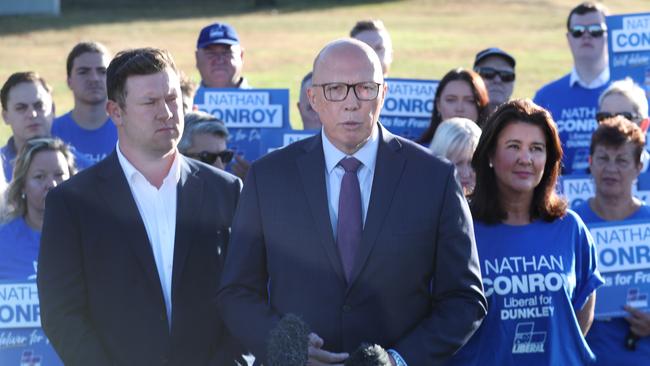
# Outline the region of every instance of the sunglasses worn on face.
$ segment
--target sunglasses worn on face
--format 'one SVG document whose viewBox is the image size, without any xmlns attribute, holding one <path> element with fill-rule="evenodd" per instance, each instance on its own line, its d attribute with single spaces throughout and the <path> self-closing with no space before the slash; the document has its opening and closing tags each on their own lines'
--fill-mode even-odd
<svg viewBox="0 0 650 366">
<path fill-rule="evenodd" d="M 227 164 L 231 162 L 233 158 L 234 154 L 234 150 L 225 150 L 218 153 L 212 153 L 205 151 L 199 153 L 193 154 L 186 154 L 187 156 L 196 160 L 200 160 L 204 163 L 211 165 L 215 162 L 217 158 L 221 159 L 222 163 Z"/>
<path fill-rule="evenodd" d="M 606 119 L 618 116 L 621 116 L 632 122 L 638 119 L 638 115 L 636 113 L 626 112 L 611 113 L 607 112 L 597 112 L 596 115 L 596 119 L 599 123 L 605 120 Z"/>
<path fill-rule="evenodd" d="M 598 38 L 602 36 L 607 29 L 604 25 L 600 24 L 593 24 L 589 25 L 575 25 L 569 28 L 569 32 L 573 38 L 579 38 L 583 36 L 587 31 L 593 38 Z"/>
<path fill-rule="evenodd" d="M 515 80 L 515 73 L 511 71 L 505 70 L 500 70 L 490 67 L 477 67 L 475 71 L 483 78 L 488 80 L 492 80 L 498 75 L 503 82 L 511 82 Z"/>
</svg>

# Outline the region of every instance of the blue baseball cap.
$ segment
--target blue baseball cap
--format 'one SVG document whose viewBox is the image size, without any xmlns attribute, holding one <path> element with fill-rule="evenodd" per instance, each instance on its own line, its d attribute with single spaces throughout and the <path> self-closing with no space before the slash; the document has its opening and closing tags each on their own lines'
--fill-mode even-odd
<svg viewBox="0 0 650 366">
<path fill-rule="evenodd" d="M 203 28 L 200 33 L 197 43 L 197 49 L 201 49 L 213 44 L 237 45 L 240 44 L 239 38 L 234 28 L 228 24 L 222 23 L 214 23 Z"/>
<path fill-rule="evenodd" d="M 475 68 L 479 62 L 486 58 L 490 56 L 498 56 L 502 58 L 508 62 L 510 66 L 514 68 L 516 64 L 514 57 L 509 54 L 501 49 L 496 47 L 492 47 L 483 50 L 477 53 L 475 58 L 474 65 Z"/>
</svg>

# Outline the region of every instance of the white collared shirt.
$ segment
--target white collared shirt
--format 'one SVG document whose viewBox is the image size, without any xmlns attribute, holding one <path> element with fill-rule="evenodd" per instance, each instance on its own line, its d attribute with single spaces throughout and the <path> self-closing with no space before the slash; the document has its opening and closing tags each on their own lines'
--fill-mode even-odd
<svg viewBox="0 0 650 366">
<path fill-rule="evenodd" d="M 126 178 L 144 224 L 152 250 L 159 277 L 166 306 L 168 325 L 171 330 L 172 308 L 172 276 L 175 238 L 177 201 L 177 185 L 180 179 L 180 166 L 178 153 L 175 154 L 174 161 L 168 173 L 159 189 L 150 183 L 128 160 L 121 151 L 118 142 L 116 148 L 118 159 Z"/>
<path fill-rule="evenodd" d="M 572 87 L 576 82 L 581 86 L 586 89 L 595 89 L 600 87 L 608 83 L 610 79 L 610 71 L 608 65 L 596 78 L 589 83 L 585 83 L 580 77 L 575 67 L 572 68 L 570 75 L 570 86 Z"/>
<path fill-rule="evenodd" d="M 325 162 L 326 186 L 327 189 L 329 213 L 334 237 L 336 237 L 337 229 L 339 197 L 342 179 L 345 172 L 343 168 L 337 164 L 344 158 L 349 156 L 335 147 L 330 141 L 322 129 L 321 133 L 322 137 Z M 365 226 L 365 221 L 367 214 L 371 192 L 379 143 L 379 126 L 376 124 L 368 141 L 356 152 L 351 156 L 356 158 L 362 163 L 357 172 L 360 186 L 362 205 L 362 221 Z"/>
</svg>

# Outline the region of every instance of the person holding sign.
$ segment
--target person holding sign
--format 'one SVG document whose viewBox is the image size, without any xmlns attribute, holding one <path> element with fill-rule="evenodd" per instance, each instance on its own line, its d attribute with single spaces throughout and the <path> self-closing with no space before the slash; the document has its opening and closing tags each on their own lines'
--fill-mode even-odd
<svg viewBox="0 0 650 366">
<path fill-rule="evenodd" d="M 469 195 L 473 192 L 476 182 L 475 172 L 471 166 L 471 161 L 481 134 L 481 129 L 472 121 L 468 119 L 457 117 L 442 122 L 436 131 L 430 147 L 431 152 L 436 156 L 442 157 L 451 161 L 454 165 L 456 169 L 455 177 L 463 189 L 465 196 Z"/>
<path fill-rule="evenodd" d="M 578 215 L 567 209 L 567 203 L 558 196 L 555 190 L 556 181 L 559 174 L 562 150 L 556 128 L 549 113 L 529 100 L 515 100 L 501 105 L 487 120 L 471 164 L 476 171 L 477 185 L 470 200 L 483 279 L 489 307 L 488 316 L 474 336 L 452 360 L 449 365 L 584 365 L 594 359 L 584 338 L 592 321 L 595 301 L 595 289 L 603 283 L 596 266 L 595 246 L 586 227 Z"/>
<path fill-rule="evenodd" d="M 197 48 L 195 52 L 196 66 L 201 76 L 201 81 L 200 88 L 230 88 L 251 89 L 247 81 L 242 75 L 244 60 L 244 48 L 241 46 L 238 34 L 233 27 L 228 24 L 222 23 L 213 23 L 203 28 L 200 32 L 197 42 Z"/>
<path fill-rule="evenodd" d="M 602 121 L 593 135 L 590 150 L 590 167 L 594 182 L 596 195 L 575 209 L 587 224 L 608 222 L 612 223 L 627 220 L 650 220 L 650 207 L 633 195 L 633 185 L 642 168 L 641 155 L 645 145 L 645 137 L 640 128 L 622 116 L 616 116 Z M 630 313 L 628 318 L 618 318 L 596 319 L 587 337 L 587 341 L 597 357 L 597 365 L 639 365 L 647 363 L 650 358 L 650 313 L 643 312 L 626 305 L 625 310 Z"/>
<path fill-rule="evenodd" d="M 4 224 L 0 228 L 0 280 L 13 279 L 25 280 L 30 279 L 35 279 L 36 267 L 45 207 L 45 198 L 49 191 L 76 173 L 73 156 L 67 146 L 59 138 L 37 138 L 26 141 L 16 160 L 13 179 L 10 184 L 7 193 L 7 211 Z"/>
<path fill-rule="evenodd" d="M 434 105 L 430 124 L 417 142 L 426 146 L 430 145 L 432 139 L 440 123 L 445 120 L 455 117 L 462 117 L 474 121 L 477 125 L 481 126 L 486 116 L 489 100 L 488 93 L 484 83 L 480 76 L 475 71 L 458 68 L 450 71 L 442 78 L 436 90 L 434 98 Z"/>
<path fill-rule="evenodd" d="M 591 135 L 597 127 L 595 116 L 599 96 L 607 87 L 610 81 L 610 72 L 608 64 L 607 27 L 604 21 L 608 11 L 601 3 L 585 2 L 572 9 L 567 19 L 567 31 L 566 36 L 574 61 L 574 66 L 570 73 L 544 86 L 535 93 L 534 102 L 549 111 L 555 120 L 564 149 L 562 174 L 585 173 L 588 166 L 588 147 Z"/>
<path fill-rule="evenodd" d="M 233 225 L 233 232 L 218 297 L 219 307 L 230 330 L 250 349 L 261 363 L 268 364 L 266 345 L 271 331 L 285 314 L 292 313 L 301 317 L 313 332 L 309 339 L 309 365 L 339 365 L 363 343 L 377 344 L 388 349 L 392 365 L 440 365 L 462 346 L 480 323 L 486 311 L 468 207 L 454 175 L 452 165 L 433 156 L 421 146 L 392 134 L 377 121 L 387 90 L 378 56 L 367 44 L 353 39 L 342 39 L 326 44 L 314 61 L 313 84 L 309 91 L 310 102 L 324 123 L 320 133 L 273 152 L 254 162 L 247 177 Z"/>
</svg>

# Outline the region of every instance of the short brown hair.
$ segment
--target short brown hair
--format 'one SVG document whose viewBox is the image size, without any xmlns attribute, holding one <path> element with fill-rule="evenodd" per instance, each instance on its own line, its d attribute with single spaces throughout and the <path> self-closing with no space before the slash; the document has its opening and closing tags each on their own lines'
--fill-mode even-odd
<svg viewBox="0 0 650 366">
<path fill-rule="evenodd" d="M 590 154 L 592 157 L 596 147 L 600 145 L 617 148 L 622 146 L 628 142 L 632 143 L 636 149 L 634 151 L 636 163 L 641 163 L 641 156 L 645 147 L 645 137 L 643 132 L 639 126 L 622 116 L 615 116 L 604 120 L 599 124 L 597 129 L 592 135 L 590 150 Z"/>
<path fill-rule="evenodd" d="M 12 88 L 21 83 L 25 82 L 40 83 L 47 92 L 51 94 L 52 92 L 52 87 L 48 85 L 44 78 L 35 72 L 31 71 L 25 72 L 17 72 L 11 75 L 4 84 L 0 90 L 0 102 L 3 110 L 8 110 L 8 95 Z"/>
<path fill-rule="evenodd" d="M 171 68 L 178 76 L 178 70 L 171 55 L 167 50 L 152 48 L 140 48 L 122 51 L 118 53 L 108 66 L 107 73 L 107 91 L 108 99 L 116 102 L 123 107 L 127 92 L 125 88 L 127 77 L 135 75 L 149 75 L 164 71 L 167 68 Z"/>
<path fill-rule="evenodd" d="M 67 77 L 71 75 L 75 59 L 81 55 L 85 53 L 99 53 L 103 55 L 108 55 L 109 53 L 106 47 L 100 43 L 92 41 L 86 42 L 81 42 L 75 45 L 69 53 L 67 57 L 66 63 L 66 67 Z"/>
<path fill-rule="evenodd" d="M 512 100 L 499 106 L 486 122 L 480 139 L 472 160 L 472 166 L 476 173 L 476 187 L 470 199 L 470 206 L 474 218 L 488 224 L 495 224 L 507 219 L 507 213 L 501 204 L 494 170 L 490 165 L 490 160 L 494 155 L 498 138 L 502 130 L 507 126 L 515 122 L 529 123 L 538 127 L 543 131 L 546 141 L 546 161 L 543 174 L 540 183 L 534 188 L 533 199 L 529 211 L 531 220 L 540 219 L 547 221 L 552 221 L 565 215 L 567 206 L 566 201 L 559 197 L 555 190 L 556 182 L 560 172 L 563 152 L 556 126 L 549 112 L 535 104 L 529 99 Z"/>
<path fill-rule="evenodd" d="M 387 31 L 387 30 L 384 24 L 381 20 L 362 20 L 357 22 L 350 32 L 350 37 L 354 38 L 358 34 L 365 31 L 377 31 L 375 32 L 383 31 Z"/>
<path fill-rule="evenodd" d="M 571 19 L 573 15 L 582 15 L 593 12 L 597 12 L 602 13 L 603 17 L 609 14 L 609 9 L 602 4 L 594 2 L 583 2 L 571 10 L 567 18 L 567 29 L 570 29 L 570 25 Z"/>
</svg>

